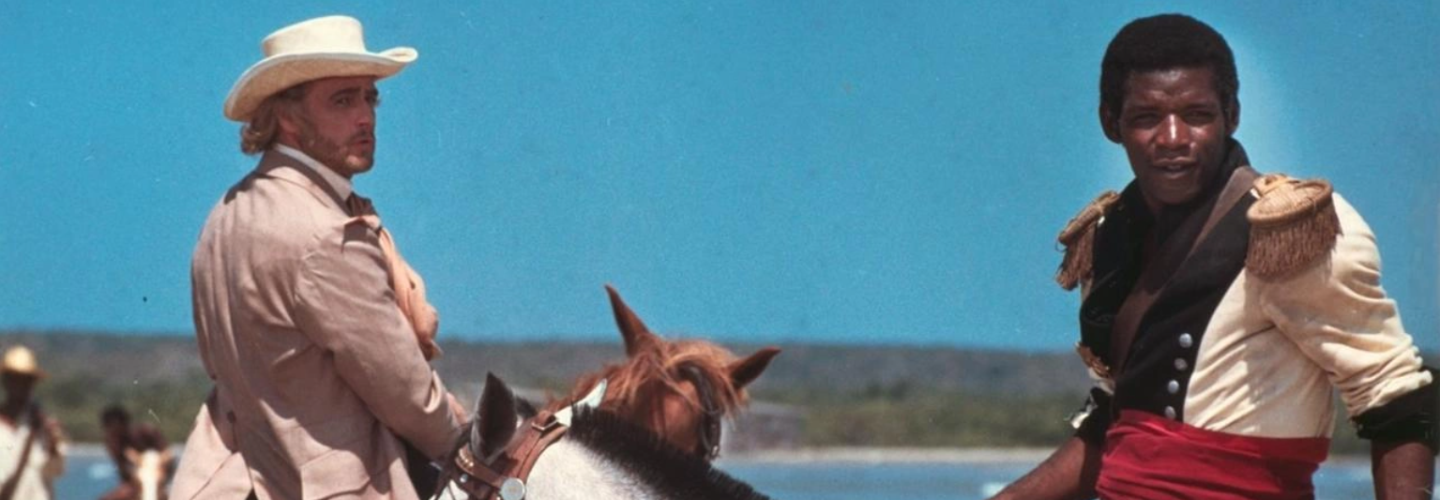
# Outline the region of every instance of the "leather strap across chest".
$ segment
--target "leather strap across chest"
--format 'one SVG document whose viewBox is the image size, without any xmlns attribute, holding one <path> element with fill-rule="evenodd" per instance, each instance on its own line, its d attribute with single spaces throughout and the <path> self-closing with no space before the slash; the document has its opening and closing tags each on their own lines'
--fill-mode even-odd
<svg viewBox="0 0 1440 500">
<path fill-rule="evenodd" d="M 1169 277 L 1162 275 L 1161 256 L 1156 255 L 1151 257 L 1130 294 L 1123 303 L 1115 319 L 1114 335 L 1111 345 L 1110 359 L 1113 360 L 1111 373 L 1118 377 L 1124 370 L 1131 346 L 1137 335 L 1143 317 L 1166 287 Z M 1216 204 L 1208 214 L 1199 234 L 1183 252 L 1186 257 L 1194 253 L 1196 249 L 1206 238 L 1217 223 L 1249 190 L 1258 176 L 1257 172 L 1247 165 L 1243 165 L 1235 170 L 1218 196 Z M 1173 252 L 1179 249 L 1168 249 Z"/>
</svg>

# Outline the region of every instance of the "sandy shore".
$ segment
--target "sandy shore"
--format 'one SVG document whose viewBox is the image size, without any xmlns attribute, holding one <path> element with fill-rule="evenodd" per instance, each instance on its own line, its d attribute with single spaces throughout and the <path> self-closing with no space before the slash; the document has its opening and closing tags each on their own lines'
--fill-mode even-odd
<svg viewBox="0 0 1440 500">
<path fill-rule="evenodd" d="M 1047 448 L 891 448 L 835 447 L 831 448 L 812 448 L 789 450 L 763 450 L 741 453 L 730 453 L 722 456 L 721 462 L 750 463 L 775 463 L 786 464 L 819 462 L 873 464 L 942 463 L 986 464 L 991 463 L 1024 463 L 1039 464 L 1055 450 Z M 1368 463 L 1370 457 L 1359 455 L 1332 455 L 1324 462 L 1333 465 L 1351 465 Z"/>
<path fill-rule="evenodd" d="M 807 448 L 788 450 L 762 450 L 742 453 L 738 452 L 728 453 L 721 457 L 721 462 L 796 464 L 823 462 L 831 463 L 884 464 L 928 463 L 965 463 L 969 464 L 1000 463 L 1039 463 L 1051 454 L 1054 449 L 1040 448 L 908 448 L 831 447 L 827 448 Z M 73 457 L 105 457 L 104 447 L 97 443 L 70 443 L 67 454 Z M 1368 462 L 1368 456 L 1330 456 L 1326 462 L 1331 464 L 1357 462 Z M 178 457 L 183 451 L 183 446 L 175 445 L 172 450 Z"/>
<path fill-rule="evenodd" d="M 739 462 L 795 463 L 818 462 L 881 463 L 911 463 L 960 462 L 971 463 L 1041 461 L 1053 450 L 1044 449 L 974 448 L 890 448 L 836 447 L 832 448 L 812 448 L 789 450 L 766 450 L 742 453 L 728 453 L 722 457 L 722 461 Z M 77 457 L 105 457 L 103 445 L 96 443 L 70 443 L 67 455 Z M 172 450 L 178 457 L 183 451 L 183 446 L 175 445 Z"/>
<path fill-rule="evenodd" d="M 818 462 L 872 463 L 965 463 L 1040 462 L 1054 450 L 1034 448 L 896 448 L 836 447 L 832 448 L 813 448 L 790 450 L 765 450 L 727 454 L 722 460 L 740 462 L 797 463 Z"/>
</svg>

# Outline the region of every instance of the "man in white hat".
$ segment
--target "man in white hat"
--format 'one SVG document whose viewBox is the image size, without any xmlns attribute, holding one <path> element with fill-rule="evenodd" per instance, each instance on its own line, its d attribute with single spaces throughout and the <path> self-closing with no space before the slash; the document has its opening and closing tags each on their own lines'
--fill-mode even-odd
<svg viewBox="0 0 1440 500">
<path fill-rule="evenodd" d="M 229 190 L 210 213 L 192 258 L 193 313 L 201 356 L 216 387 L 199 413 L 176 475 L 172 496 L 178 499 L 418 498 L 405 467 L 423 468 L 448 453 L 460 434 L 463 413 L 426 361 L 440 353 L 433 342 L 437 316 L 424 299 L 423 283 L 402 259 L 368 200 L 354 194 L 350 179 L 371 169 L 376 142 L 376 80 L 394 75 L 417 57 L 415 49 L 401 47 L 376 53 L 365 49 L 360 22 L 350 17 L 334 16 L 305 21 L 276 31 L 261 42 L 265 57 L 241 75 L 225 101 L 225 116 L 242 124 L 241 149 L 261 156 L 257 168 Z M 406 443 L 423 456 L 406 464 Z"/>
<path fill-rule="evenodd" d="M 0 370 L 0 379 L 5 391 L 5 399 L 0 404 L 0 482 L 0 500 L 21 499 L 52 499 L 54 480 L 64 472 L 65 438 L 57 420 L 44 414 L 33 400 L 33 390 L 44 375 L 31 351 L 23 346 L 14 346 L 5 351 Z"/>
</svg>

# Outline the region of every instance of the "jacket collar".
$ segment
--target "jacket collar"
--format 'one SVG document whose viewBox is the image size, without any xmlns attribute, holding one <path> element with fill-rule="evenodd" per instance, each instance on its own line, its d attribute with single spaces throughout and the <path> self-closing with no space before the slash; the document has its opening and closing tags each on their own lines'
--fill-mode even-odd
<svg viewBox="0 0 1440 500">
<path fill-rule="evenodd" d="M 279 152 L 272 150 L 264 153 L 253 175 L 269 177 L 289 182 L 303 187 L 322 202 L 343 213 L 347 212 L 344 199 L 336 189 L 317 172 L 300 163 L 300 160 Z"/>
</svg>

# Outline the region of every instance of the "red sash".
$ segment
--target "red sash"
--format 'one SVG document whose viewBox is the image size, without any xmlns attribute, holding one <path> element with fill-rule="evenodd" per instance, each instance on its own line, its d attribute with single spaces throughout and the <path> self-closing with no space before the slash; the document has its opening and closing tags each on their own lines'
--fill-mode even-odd
<svg viewBox="0 0 1440 500">
<path fill-rule="evenodd" d="M 1106 500 L 1310 500 L 1314 498 L 1312 475 L 1328 454 L 1329 438 L 1271 438 L 1243 436 L 1204 430 L 1148 413 L 1125 410 L 1107 433 L 1103 462 L 1097 488 L 1100 498 Z"/>
</svg>

